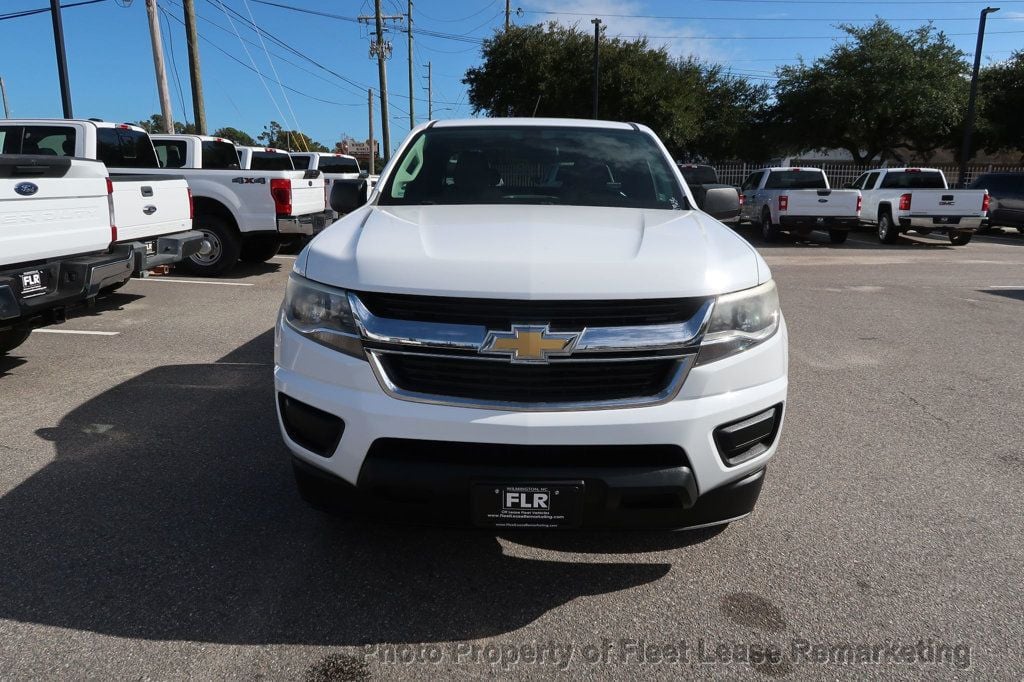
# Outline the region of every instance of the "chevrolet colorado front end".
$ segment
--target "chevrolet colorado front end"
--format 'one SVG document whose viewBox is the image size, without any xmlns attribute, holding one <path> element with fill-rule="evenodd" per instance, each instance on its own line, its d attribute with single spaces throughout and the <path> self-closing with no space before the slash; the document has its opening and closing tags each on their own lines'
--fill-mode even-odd
<svg viewBox="0 0 1024 682">
<path fill-rule="evenodd" d="M 392 518 L 494 527 L 690 527 L 726 523 L 751 513 L 759 495 L 768 462 L 777 449 L 787 393 L 787 334 L 771 272 L 753 248 L 710 215 L 736 216 L 739 201 L 732 188 L 714 189 L 700 212 L 676 166 L 652 130 L 632 124 L 556 119 L 489 119 L 425 123 L 410 134 L 367 201 L 314 239 L 296 260 L 275 331 L 275 382 L 280 425 L 303 497 L 317 507 L 368 508 Z"/>
</svg>

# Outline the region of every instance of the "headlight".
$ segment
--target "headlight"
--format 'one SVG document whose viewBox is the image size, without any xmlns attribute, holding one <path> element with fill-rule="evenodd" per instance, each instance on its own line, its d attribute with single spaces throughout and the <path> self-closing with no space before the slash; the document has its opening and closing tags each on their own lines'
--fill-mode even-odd
<svg viewBox="0 0 1024 682">
<path fill-rule="evenodd" d="M 347 291 L 314 282 L 292 273 L 289 278 L 282 310 L 283 317 L 289 326 L 307 338 L 357 358 L 365 359 L 359 334 L 349 303 Z"/>
<path fill-rule="evenodd" d="M 697 364 L 705 364 L 725 358 L 754 347 L 774 335 L 779 328 L 781 316 L 777 291 L 774 281 L 770 281 L 762 285 L 749 289 L 720 296 L 716 300 L 712 315 L 698 355 Z"/>
</svg>

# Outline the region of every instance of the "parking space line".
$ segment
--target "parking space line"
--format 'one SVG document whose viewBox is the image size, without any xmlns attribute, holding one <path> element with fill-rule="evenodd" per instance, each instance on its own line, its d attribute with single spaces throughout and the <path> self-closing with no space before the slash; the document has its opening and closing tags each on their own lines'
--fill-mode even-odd
<svg viewBox="0 0 1024 682">
<path fill-rule="evenodd" d="M 86 335 L 107 336 L 115 336 L 120 334 L 120 332 L 103 331 L 81 330 L 60 329 L 42 328 L 37 329 L 33 329 L 31 333 L 66 334 Z"/>
<path fill-rule="evenodd" d="M 149 277 L 138 279 L 132 281 L 153 282 L 163 282 L 182 283 L 212 285 L 235 286 L 250 287 L 255 285 L 251 283 L 229 282 L 224 281 L 198 280 L 171 278 L 160 276 L 162 277 Z"/>
<path fill-rule="evenodd" d="M 277 259 L 294 260 L 298 257 L 294 255 L 277 255 L 272 257 L 272 259 Z"/>
<path fill-rule="evenodd" d="M 986 288 L 993 289 L 1024 289 L 1024 283 L 1019 285 L 990 285 Z"/>
</svg>

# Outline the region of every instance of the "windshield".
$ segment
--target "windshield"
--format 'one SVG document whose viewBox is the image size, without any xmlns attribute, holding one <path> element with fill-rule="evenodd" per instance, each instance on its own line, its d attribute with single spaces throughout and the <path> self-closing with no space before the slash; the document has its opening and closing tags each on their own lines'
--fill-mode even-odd
<svg viewBox="0 0 1024 682">
<path fill-rule="evenodd" d="M 355 158 L 337 157 L 322 157 L 319 160 L 318 168 L 324 173 L 359 173 L 360 169 L 358 163 Z"/>
<path fill-rule="evenodd" d="M 688 209 L 686 198 L 666 158 L 652 138 L 640 131 L 538 126 L 500 127 L 469 126 L 458 128 L 431 128 L 420 133 L 396 162 L 380 197 L 381 205 L 454 204 L 551 204 L 662 209 Z"/>
<path fill-rule="evenodd" d="M 253 152 L 250 164 L 250 169 L 267 171 L 294 170 L 294 166 L 291 158 L 288 154 L 272 152 Z"/>
<path fill-rule="evenodd" d="M 235 170 L 240 168 L 237 152 L 233 143 L 217 141 L 205 140 L 201 142 L 202 158 L 202 166 L 206 169 L 212 169 Z"/>
<path fill-rule="evenodd" d="M 714 168 L 710 166 L 702 166 L 680 165 L 680 171 L 688 185 L 692 186 L 696 185 L 711 184 L 717 184 L 718 180 L 716 172 Z"/>
<path fill-rule="evenodd" d="M 772 170 L 765 184 L 765 189 L 827 189 L 824 173 L 819 170 L 794 170 L 776 171 Z"/>
<path fill-rule="evenodd" d="M 942 173 L 938 171 L 901 171 L 897 172 L 890 172 L 885 175 L 881 184 L 881 188 L 918 189 L 946 189 L 946 184 Z"/>
</svg>

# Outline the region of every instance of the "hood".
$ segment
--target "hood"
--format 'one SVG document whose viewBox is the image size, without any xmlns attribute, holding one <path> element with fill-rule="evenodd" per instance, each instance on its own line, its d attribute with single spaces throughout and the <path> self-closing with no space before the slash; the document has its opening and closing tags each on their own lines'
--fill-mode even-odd
<svg viewBox="0 0 1024 682">
<path fill-rule="evenodd" d="M 770 277 L 763 261 L 746 241 L 707 215 L 699 212 L 567 206 L 464 206 L 460 205 L 382 206 L 369 205 L 343 219 L 313 239 L 299 265 L 306 277 L 326 284 L 357 290 L 449 296 L 530 299 L 599 299 L 709 296 L 754 286 Z"/>
</svg>

